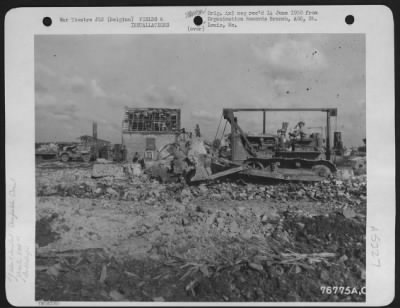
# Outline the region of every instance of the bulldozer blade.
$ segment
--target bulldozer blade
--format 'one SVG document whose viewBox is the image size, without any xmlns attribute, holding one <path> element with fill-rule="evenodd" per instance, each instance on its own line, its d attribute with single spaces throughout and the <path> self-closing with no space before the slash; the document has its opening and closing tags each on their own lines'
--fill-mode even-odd
<svg viewBox="0 0 400 308">
<path fill-rule="evenodd" d="M 190 181 L 193 182 L 202 181 L 207 180 L 210 174 L 211 174 L 211 170 L 206 170 L 208 169 L 203 166 L 197 166 L 195 170 L 195 174 L 193 177 Z"/>
<path fill-rule="evenodd" d="M 240 167 L 236 167 L 212 174 L 204 176 L 204 172 L 203 171 L 199 171 L 198 173 L 198 169 L 196 169 L 196 173 L 194 177 L 191 180 L 191 182 L 202 181 L 208 180 L 212 180 L 236 173 L 238 173 L 243 170 L 246 169 L 244 166 L 238 166 Z"/>
<path fill-rule="evenodd" d="M 208 179 L 211 180 L 212 180 L 225 176 L 230 175 L 236 173 L 237 173 L 246 169 L 246 167 L 242 166 L 238 166 L 240 167 L 237 167 L 226 170 L 210 175 Z"/>
</svg>

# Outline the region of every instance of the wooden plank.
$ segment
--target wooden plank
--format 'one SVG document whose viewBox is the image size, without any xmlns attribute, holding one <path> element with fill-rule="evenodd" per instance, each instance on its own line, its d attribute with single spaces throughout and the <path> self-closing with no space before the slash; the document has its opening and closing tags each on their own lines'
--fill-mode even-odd
<svg viewBox="0 0 400 308">
<path fill-rule="evenodd" d="M 225 176 L 232 174 L 237 173 L 244 170 L 245 168 L 244 166 L 241 166 L 237 167 L 226 170 L 213 174 L 209 176 L 208 176 L 207 180 L 212 180 Z"/>
</svg>

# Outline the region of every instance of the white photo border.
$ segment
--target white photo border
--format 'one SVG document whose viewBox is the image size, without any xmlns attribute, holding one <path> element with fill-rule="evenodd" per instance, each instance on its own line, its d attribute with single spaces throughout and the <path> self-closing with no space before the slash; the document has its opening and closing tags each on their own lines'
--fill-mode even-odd
<svg viewBox="0 0 400 308">
<path fill-rule="evenodd" d="M 395 257 L 395 145 L 394 96 L 394 24 L 392 11 L 387 6 L 305 6 L 281 7 L 287 9 L 317 10 L 319 18 L 316 23 L 304 23 L 301 27 L 294 24 L 251 22 L 244 23 L 236 28 L 210 28 L 203 32 L 188 32 L 188 27 L 193 25 L 193 19 L 185 17 L 185 12 L 200 10 L 225 11 L 228 7 L 132 7 L 72 8 L 68 7 L 50 8 L 19 8 L 10 10 L 5 17 L 5 84 L 6 148 L 6 292 L 8 301 L 13 305 L 112 306 L 172 306 L 201 305 L 240 306 L 244 303 L 227 303 L 172 302 L 161 303 L 149 302 L 37 302 L 34 297 L 35 287 L 35 157 L 34 153 L 35 133 L 34 70 L 34 35 L 85 34 L 189 34 L 196 35 L 228 33 L 233 35 L 243 33 L 364 33 L 366 37 L 366 115 L 368 148 L 367 181 L 367 225 L 366 236 L 367 294 L 365 303 L 328 303 L 282 302 L 246 303 L 253 306 L 299 306 L 308 305 L 341 306 L 366 306 L 387 305 L 394 299 Z M 60 18 L 64 16 L 86 17 L 103 16 L 127 16 L 163 16 L 169 23 L 169 27 L 157 28 L 132 28 L 122 23 L 61 23 Z M 234 6 L 230 10 L 258 10 L 257 6 Z M 343 21 L 348 14 L 352 14 L 357 22 L 350 26 Z M 51 27 L 44 26 L 42 21 L 47 15 L 54 21 Z M 270 6 L 262 8 L 275 9 L 280 7 Z M 21 270 L 16 272 L 16 265 L 21 266 Z"/>
</svg>

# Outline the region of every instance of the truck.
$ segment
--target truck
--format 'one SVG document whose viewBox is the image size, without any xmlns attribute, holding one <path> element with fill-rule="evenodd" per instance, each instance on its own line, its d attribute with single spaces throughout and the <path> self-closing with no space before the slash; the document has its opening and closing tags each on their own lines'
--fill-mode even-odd
<svg viewBox="0 0 400 308">
<path fill-rule="evenodd" d="M 83 144 L 71 144 L 73 145 L 69 145 L 63 146 L 61 150 L 58 155 L 61 161 L 66 162 L 70 161 L 71 160 L 82 160 L 85 162 L 89 162 L 92 158 L 92 152 L 91 147 Z"/>
</svg>

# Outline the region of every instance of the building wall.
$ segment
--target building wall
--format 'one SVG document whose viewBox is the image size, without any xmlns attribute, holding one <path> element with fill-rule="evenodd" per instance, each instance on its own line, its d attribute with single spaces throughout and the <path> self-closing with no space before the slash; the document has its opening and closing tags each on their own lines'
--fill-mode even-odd
<svg viewBox="0 0 400 308">
<path fill-rule="evenodd" d="M 167 144 L 172 143 L 176 141 L 176 134 L 170 133 L 172 134 L 151 134 L 129 133 L 124 133 L 122 139 L 123 137 L 123 143 L 126 147 L 127 153 L 127 160 L 129 163 L 133 159 L 135 152 L 139 153 L 140 157 L 144 157 L 146 149 L 146 138 L 155 138 L 155 143 L 156 151 L 160 149 Z"/>
</svg>

